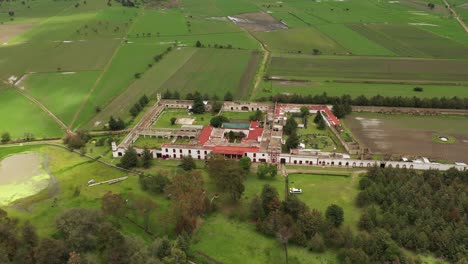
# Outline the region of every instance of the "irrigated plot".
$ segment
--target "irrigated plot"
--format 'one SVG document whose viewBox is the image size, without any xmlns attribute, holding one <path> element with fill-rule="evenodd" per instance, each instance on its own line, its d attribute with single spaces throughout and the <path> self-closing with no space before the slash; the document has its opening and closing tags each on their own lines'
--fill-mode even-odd
<svg viewBox="0 0 468 264">
<path fill-rule="evenodd" d="M 63 135 L 60 126 L 50 117 L 37 106 L 12 88 L 5 88 L 0 86 L 0 97 L 1 101 L 0 106 L 0 133 L 9 132 L 12 139 L 17 139 L 24 138 L 25 133 L 30 133 L 36 138 L 42 138 L 59 137 Z"/>
<path fill-rule="evenodd" d="M 437 160 L 457 162 L 468 162 L 468 127 L 468 118 L 464 116 L 448 116 L 446 115 L 430 116 L 393 115 L 373 113 L 353 113 L 344 119 L 345 124 L 352 132 L 355 137 L 360 143 L 369 148 L 373 153 L 382 153 L 397 154 L 411 156 L 423 156 Z M 451 144 L 442 144 L 438 143 L 433 140 L 434 136 L 443 136 L 455 138 L 455 143 Z"/>
<path fill-rule="evenodd" d="M 409 84 L 413 81 L 426 81 L 426 84 L 435 84 L 442 82 L 458 83 L 468 81 L 468 61 L 421 59 L 385 58 L 359 57 L 341 57 L 286 56 L 282 57 L 273 57 L 269 70 L 269 75 L 290 78 L 298 78 L 312 80 L 327 78 L 330 80 L 343 80 L 350 79 L 354 81 L 379 80 L 388 82 L 405 81 Z"/>
<path fill-rule="evenodd" d="M 50 73 L 37 73 L 28 75 L 19 85 L 24 91 L 32 96 L 39 101 L 66 124 L 70 123 L 83 100 L 84 100 L 101 72 L 99 71 L 89 71 L 87 72 L 72 72 Z"/>
</svg>

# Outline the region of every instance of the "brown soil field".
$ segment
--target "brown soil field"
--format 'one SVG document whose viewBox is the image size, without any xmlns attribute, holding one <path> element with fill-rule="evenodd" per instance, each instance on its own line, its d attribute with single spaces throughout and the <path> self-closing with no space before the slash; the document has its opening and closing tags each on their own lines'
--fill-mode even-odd
<svg viewBox="0 0 468 264">
<path fill-rule="evenodd" d="M 428 157 L 432 160 L 441 160 L 455 162 L 468 162 L 468 122 L 468 117 L 460 116 L 431 116 L 389 115 L 373 113 L 353 113 L 344 119 L 344 123 L 352 132 L 355 138 L 365 147 L 370 149 L 373 153 Z M 436 143 L 431 139 L 436 135 L 443 135 L 455 137 L 457 141 L 453 144 L 444 144 Z"/>
<path fill-rule="evenodd" d="M 31 28 L 35 24 L 8 24 L 6 25 L 0 25 L 0 44 L 7 42 L 12 38 Z"/>
<path fill-rule="evenodd" d="M 234 23 L 247 30 L 255 32 L 258 31 L 270 31 L 288 29 L 287 26 L 266 13 L 261 12 L 259 13 L 250 13 L 233 16 L 234 20 L 231 19 Z"/>
</svg>

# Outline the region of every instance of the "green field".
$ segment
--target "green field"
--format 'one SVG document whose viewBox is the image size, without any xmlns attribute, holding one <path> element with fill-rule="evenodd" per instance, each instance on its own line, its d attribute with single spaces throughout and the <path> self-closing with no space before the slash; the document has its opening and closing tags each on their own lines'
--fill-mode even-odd
<svg viewBox="0 0 468 264">
<path fill-rule="evenodd" d="M 37 99 L 66 124 L 70 123 L 78 109 L 81 103 L 86 97 L 100 73 L 99 71 L 89 71 L 85 72 L 44 73 L 30 74 L 20 85 L 24 87 L 25 92 Z"/>
<path fill-rule="evenodd" d="M 460 59 L 468 59 L 468 46 L 434 34 L 415 26 L 401 25 L 369 24 L 367 25 L 350 25 L 349 27 L 369 39 L 381 45 L 399 55 L 405 57 L 428 57 L 437 58 Z"/>
<path fill-rule="evenodd" d="M 256 32 L 255 34 L 258 39 L 267 46 L 267 48 L 273 51 L 284 52 L 297 53 L 312 54 L 314 49 L 318 49 L 321 53 L 330 55 L 331 54 L 346 54 L 346 50 L 324 34 L 312 27 L 305 28 L 284 30 L 269 32 Z"/>
<path fill-rule="evenodd" d="M 63 134 L 59 125 L 37 106 L 19 93 L 11 88 L 5 88 L 0 85 L 0 97 L 2 101 L 0 105 L 0 124 L 2 124 L 0 130 L 2 132 L 9 132 L 13 140 L 14 139 L 23 138 L 25 133 L 32 133 L 35 138 L 40 138 L 61 137 Z"/>
<path fill-rule="evenodd" d="M 397 58 L 353 57 L 326 57 L 283 56 L 279 57 L 273 57 L 268 74 L 271 76 L 278 76 L 288 78 L 298 78 L 308 80 L 316 80 L 316 78 L 329 78 L 332 80 L 341 80 L 345 79 L 356 80 L 376 80 L 399 81 L 424 81 L 437 83 L 446 81 L 456 83 L 468 81 L 468 61 L 456 60 L 434 60 Z"/>
<path fill-rule="evenodd" d="M 189 92 L 197 91 L 203 94 L 207 93 L 221 97 L 228 91 L 235 91 L 234 96 L 239 99 L 244 98 L 248 95 L 253 77 L 254 77 L 258 61 L 257 54 L 250 51 L 222 49 L 198 49 L 183 66 L 168 79 L 161 87 L 160 91 L 164 91 L 167 89 L 172 91 L 177 90 L 183 95 Z M 217 77 L 213 78 L 213 73 Z"/>
<path fill-rule="evenodd" d="M 411 97 L 416 96 L 420 98 L 444 97 L 451 97 L 456 96 L 466 98 L 468 97 L 468 86 L 439 85 L 397 84 L 369 83 L 346 83 L 328 82 L 325 80 L 319 80 L 321 81 L 310 83 L 279 82 L 263 81 L 256 96 L 260 97 L 286 93 L 287 94 L 320 95 L 324 93 L 330 96 L 339 96 L 346 94 L 354 98 L 363 95 L 370 97 L 378 95 L 392 97 L 402 96 L 405 97 Z M 421 87 L 425 90 L 422 92 L 416 92 L 412 89 L 416 87 Z"/>
</svg>

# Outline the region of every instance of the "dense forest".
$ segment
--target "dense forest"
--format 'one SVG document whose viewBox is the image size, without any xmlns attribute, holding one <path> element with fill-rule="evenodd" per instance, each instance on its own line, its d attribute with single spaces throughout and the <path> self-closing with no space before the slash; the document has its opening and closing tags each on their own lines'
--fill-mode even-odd
<svg viewBox="0 0 468 264">
<path fill-rule="evenodd" d="M 378 231 L 386 232 L 400 246 L 413 251 L 424 253 L 430 252 L 451 262 L 464 263 L 468 262 L 467 240 L 468 236 L 468 220 L 467 216 L 468 204 L 468 171 L 463 172 L 453 169 L 446 172 L 434 171 L 417 172 L 413 170 L 388 169 L 373 168 L 368 172 L 368 176 L 361 179 L 360 184 L 361 191 L 357 198 L 358 205 L 365 208 L 359 224 L 360 228 L 372 233 Z"/>
</svg>

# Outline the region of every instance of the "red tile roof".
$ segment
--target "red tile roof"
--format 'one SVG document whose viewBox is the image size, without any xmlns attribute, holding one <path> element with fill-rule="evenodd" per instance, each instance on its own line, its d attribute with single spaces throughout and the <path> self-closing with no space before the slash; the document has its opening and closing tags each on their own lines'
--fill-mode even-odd
<svg viewBox="0 0 468 264">
<path fill-rule="evenodd" d="M 202 130 L 198 139 L 198 144 L 201 145 L 205 144 L 208 141 L 213 130 L 213 127 L 211 126 L 204 126 Z"/>
<path fill-rule="evenodd" d="M 263 132 L 263 128 L 252 128 L 251 130 L 250 128 L 248 135 L 245 139 L 246 140 L 253 140 L 257 141 L 258 139 L 258 137 L 262 136 Z"/>
<path fill-rule="evenodd" d="M 332 125 L 341 125 L 341 123 L 339 120 L 326 105 L 309 105 L 307 106 L 310 110 L 319 111 L 323 111 L 326 113 L 327 117 L 326 117 L 328 122 Z M 281 114 L 281 110 L 284 109 L 284 110 L 302 107 L 299 105 L 277 104 L 276 104 L 275 111 L 275 116 L 280 118 Z"/>
<path fill-rule="evenodd" d="M 212 153 L 223 154 L 242 155 L 247 152 L 259 152 L 259 148 L 257 147 L 250 147 L 232 146 L 214 146 L 212 149 Z"/>
</svg>

